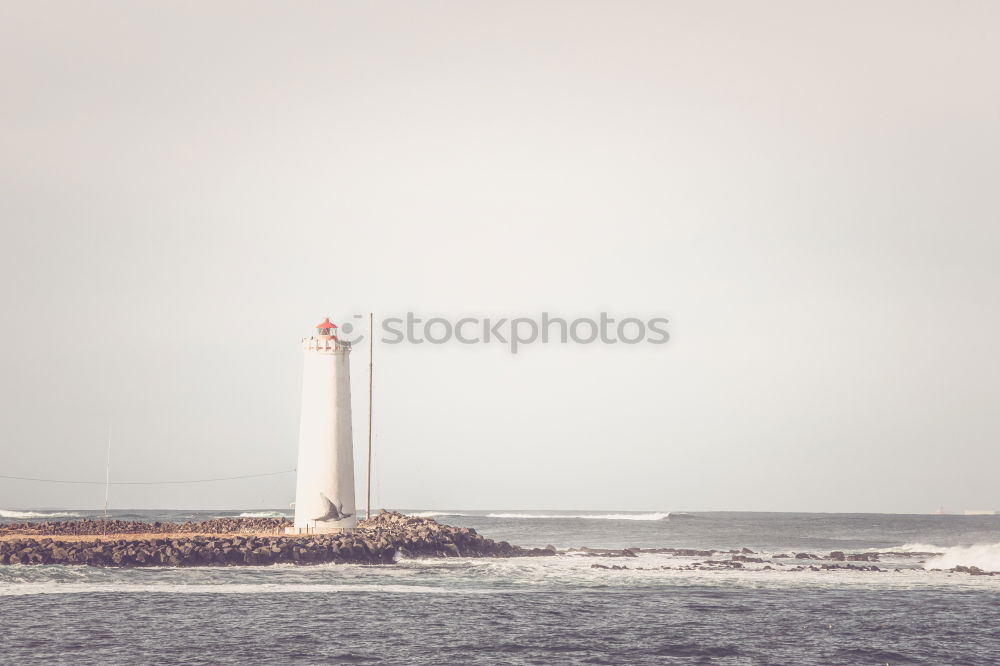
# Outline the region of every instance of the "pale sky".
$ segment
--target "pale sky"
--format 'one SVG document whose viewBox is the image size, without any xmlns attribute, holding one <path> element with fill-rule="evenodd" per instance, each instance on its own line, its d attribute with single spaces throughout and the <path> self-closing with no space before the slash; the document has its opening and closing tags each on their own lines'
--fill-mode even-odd
<svg viewBox="0 0 1000 666">
<path fill-rule="evenodd" d="M 295 466 L 302 360 L 299 342 L 324 315 L 343 322 L 356 314 L 439 316 L 662 316 L 670 319 L 668 345 L 530 345 L 514 356 L 501 345 L 376 346 L 376 505 L 452 509 L 899 511 L 1000 509 L 998 375 L 1000 213 L 1000 5 L 994 2 L 611 1 L 267 2 L 61 2 L 1 0 L 0 10 L 0 317 L 0 475 L 103 481 L 107 427 L 111 422 L 113 480 L 181 480 L 287 470 Z M 191 486 L 115 487 L 112 508 L 283 508 L 294 499 L 294 475 Z M 0 508 L 100 508 L 104 488 L 0 480 Z M 358 349 L 352 360 L 359 506 L 363 505 L 367 352 Z"/>
</svg>

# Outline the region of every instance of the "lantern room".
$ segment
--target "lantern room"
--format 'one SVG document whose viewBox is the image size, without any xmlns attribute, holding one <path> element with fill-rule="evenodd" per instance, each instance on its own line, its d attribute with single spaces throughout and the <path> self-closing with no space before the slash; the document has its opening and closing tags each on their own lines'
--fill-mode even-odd
<svg viewBox="0 0 1000 666">
<path fill-rule="evenodd" d="M 322 322 L 316 326 L 319 338 L 329 340 L 337 340 L 336 332 L 337 326 L 326 317 L 323 322 Z"/>
</svg>

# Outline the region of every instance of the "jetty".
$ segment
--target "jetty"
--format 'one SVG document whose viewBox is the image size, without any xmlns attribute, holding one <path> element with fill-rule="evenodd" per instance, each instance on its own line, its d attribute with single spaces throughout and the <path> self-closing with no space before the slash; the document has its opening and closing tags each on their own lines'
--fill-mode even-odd
<svg viewBox="0 0 1000 666">
<path fill-rule="evenodd" d="M 230 518 L 184 523 L 101 520 L 56 521 L 0 525 L 0 564 L 75 565 L 110 567 L 259 566 L 277 564 L 310 565 L 332 563 L 380 565 L 393 563 L 399 558 L 491 557 L 500 558 L 556 555 L 553 549 L 525 548 L 486 538 L 471 528 L 448 526 L 429 518 L 409 516 L 383 509 L 371 518 L 359 521 L 357 529 L 333 534 L 289 535 L 284 533 L 292 522 L 282 518 Z"/>
</svg>

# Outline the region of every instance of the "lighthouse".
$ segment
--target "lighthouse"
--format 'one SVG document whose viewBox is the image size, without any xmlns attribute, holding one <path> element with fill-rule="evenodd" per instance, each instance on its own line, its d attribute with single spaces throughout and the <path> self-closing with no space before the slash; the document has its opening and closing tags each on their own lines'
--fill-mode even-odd
<svg viewBox="0 0 1000 666">
<path fill-rule="evenodd" d="M 339 339 L 336 325 L 326 318 L 317 327 L 317 334 L 302 341 L 304 357 L 302 399 L 300 423 L 294 526 L 288 530 L 293 533 L 323 533 L 355 529 L 357 522 L 356 518 L 350 378 L 350 343 Z"/>
</svg>

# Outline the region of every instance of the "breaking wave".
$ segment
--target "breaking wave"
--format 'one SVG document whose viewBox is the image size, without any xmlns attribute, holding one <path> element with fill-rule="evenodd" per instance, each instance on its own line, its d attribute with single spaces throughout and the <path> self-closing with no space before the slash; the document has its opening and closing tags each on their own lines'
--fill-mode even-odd
<svg viewBox="0 0 1000 666">
<path fill-rule="evenodd" d="M 949 547 L 917 542 L 919 543 L 908 543 L 901 546 L 884 549 L 887 552 L 910 553 L 932 553 L 939 554 L 945 552 Z"/>
<path fill-rule="evenodd" d="M 407 512 L 405 515 L 413 517 L 430 518 L 441 516 L 463 516 L 467 514 L 457 513 L 459 512 L 437 511 L 425 511 L 421 512 Z"/>
<path fill-rule="evenodd" d="M 667 512 L 653 512 L 655 513 L 627 514 L 622 513 L 610 514 L 539 514 L 517 513 L 493 513 L 487 514 L 487 517 L 495 518 L 516 519 L 592 519 L 615 520 L 630 520 L 649 521 L 662 520 L 670 518 L 671 514 Z"/>
<path fill-rule="evenodd" d="M 464 513 L 456 511 L 418 511 L 404 513 L 409 517 L 433 518 L 445 516 L 480 517 L 507 519 L 591 519 L 652 521 L 673 518 L 692 518 L 696 516 L 689 514 L 661 512 L 641 513 L 578 514 L 525 513 L 519 512 L 471 513 Z"/>
<path fill-rule="evenodd" d="M 957 566 L 969 567 L 974 566 L 988 572 L 1000 572 L 1000 543 L 980 544 L 968 546 L 956 546 L 945 549 L 943 553 L 928 560 L 924 565 L 924 569 L 951 569 Z"/>
<path fill-rule="evenodd" d="M 0 509 L 0 518 L 17 519 L 42 518 L 67 518 L 82 517 L 78 513 L 62 511 L 48 512 L 21 511 Z"/>
<path fill-rule="evenodd" d="M 376 592 L 402 594 L 481 594 L 510 593 L 502 589 L 396 584 L 305 584 L 283 583 L 146 584 L 115 582 L 113 590 L 117 593 L 141 594 L 146 593 L 210 594 L 289 593 Z M 108 591 L 109 585 L 100 583 L 71 583 L 48 581 L 0 585 L 0 597 L 45 594 L 88 594 Z"/>
</svg>

